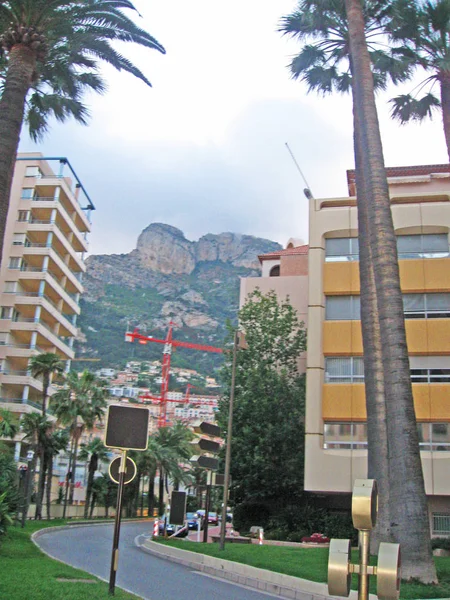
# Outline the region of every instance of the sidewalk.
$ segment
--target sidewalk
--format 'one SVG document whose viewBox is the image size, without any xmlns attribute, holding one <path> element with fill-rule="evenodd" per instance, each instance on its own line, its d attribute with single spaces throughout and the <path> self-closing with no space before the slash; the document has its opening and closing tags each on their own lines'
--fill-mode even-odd
<svg viewBox="0 0 450 600">
<path fill-rule="evenodd" d="M 140 536 L 140 540 L 136 538 L 135 543 L 141 550 L 205 573 L 210 575 L 281 597 L 296 600 L 322 600 L 329 599 L 338 600 L 337 598 L 328 595 L 327 585 L 242 564 L 222 559 L 215 558 L 194 552 L 167 546 L 152 541 L 151 537 Z M 357 591 L 351 591 L 349 598 L 353 600 L 357 600 Z M 370 595 L 370 600 L 376 600 L 376 595 Z"/>
</svg>

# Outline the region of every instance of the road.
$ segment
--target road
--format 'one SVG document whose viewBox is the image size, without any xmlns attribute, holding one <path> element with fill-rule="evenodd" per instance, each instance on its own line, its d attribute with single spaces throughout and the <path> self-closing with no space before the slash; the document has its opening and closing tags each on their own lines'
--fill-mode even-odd
<svg viewBox="0 0 450 600">
<path fill-rule="evenodd" d="M 178 564 L 153 556 L 138 549 L 133 542 L 138 535 L 149 535 L 152 526 L 151 522 L 140 523 L 121 523 L 119 568 L 117 574 L 116 585 L 134 593 L 146 600 L 228 600 L 266 600 L 276 597 L 211 577 Z M 113 525 L 97 525 L 50 531 L 41 534 L 37 539 L 38 545 L 51 556 L 109 581 L 109 575 L 113 534 Z"/>
</svg>

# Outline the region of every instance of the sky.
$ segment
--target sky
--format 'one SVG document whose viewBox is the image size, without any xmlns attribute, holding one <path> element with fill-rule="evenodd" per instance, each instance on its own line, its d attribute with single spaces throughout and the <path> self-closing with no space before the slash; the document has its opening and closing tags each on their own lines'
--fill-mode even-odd
<svg viewBox="0 0 450 600">
<path fill-rule="evenodd" d="M 349 97 L 308 95 L 305 85 L 290 78 L 287 67 L 299 44 L 282 37 L 277 30 L 280 17 L 290 13 L 298 3 L 293 0 L 190 0 L 135 0 L 141 16 L 136 21 L 166 47 L 167 55 L 127 44 L 120 50 L 138 65 L 152 83 L 152 88 L 128 74 L 106 67 L 101 70 L 109 86 L 106 96 L 90 95 L 84 99 L 92 114 L 88 128 L 69 120 L 64 124 L 52 123 L 51 130 L 42 143 L 34 144 L 23 130 L 19 151 L 38 151 L 47 156 L 67 156 L 96 206 L 90 243 L 90 254 L 122 254 L 135 248 L 138 235 L 149 223 L 160 222 L 179 227 L 190 241 L 209 233 L 233 232 L 267 238 L 285 245 L 290 237 L 308 240 L 308 204 L 303 194 L 305 184 L 286 147 L 288 143 L 315 198 L 346 196 L 346 169 L 353 168 L 351 101 Z M 377 98 L 386 166 L 443 163 L 448 161 L 439 115 L 426 124 L 401 126 L 390 120 L 388 101 L 392 96 L 410 91 L 413 83 L 403 89 L 391 89 Z"/>
</svg>

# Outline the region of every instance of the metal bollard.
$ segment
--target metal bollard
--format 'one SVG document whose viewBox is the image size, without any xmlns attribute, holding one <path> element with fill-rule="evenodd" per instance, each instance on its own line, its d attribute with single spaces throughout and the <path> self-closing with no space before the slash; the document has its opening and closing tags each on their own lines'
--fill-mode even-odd
<svg viewBox="0 0 450 600">
<path fill-rule="evenodd" d="M 352 498 L 352 517 L 354 528 L 359 530 L 359 564 L 351 564 L 351 547 L 350 540 L 343 540 L 331 539 L 330 546 L 328 568 L 328 590 L 330 595 L 348 597 L 350 592 L 351 580 L 352 573 L 357 574 L 359 579 L 358 592 L 358 600 L 367 600 L 369 593 L 369 576 L 377 576 L 377 595 L 380 600 L 398 600 L 400 592 L 400 574 L 401 564 L 399 544 L 385 543 L 380 544 L 377 566 L 369 566 L 370 532 L 376 524 L 378 501 L 377 485 L 375 480 L 355 480 Z"/>
<path fill-rule="evenodd" d="M 159 533 L 159 518 L 155 519 L 153 529 L 153 537 L 158 537 Z"/>
</svg>

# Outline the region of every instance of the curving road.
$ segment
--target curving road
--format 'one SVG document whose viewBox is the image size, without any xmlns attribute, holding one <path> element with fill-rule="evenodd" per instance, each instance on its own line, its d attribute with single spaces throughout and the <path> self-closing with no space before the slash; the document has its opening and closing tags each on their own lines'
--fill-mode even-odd
<svg viewBox="0 0 450 600">
<path fill-rule="evenodd" d="M 273 596 L 211 577 L 183 566 L 148 554 L 137 548 L 134 541 L 137 536 L 150 534 L 152 522 L 121 523 L 119 568 L 117 574 L 116 585 L 134 593 L 146 600 L 236 600 L 267 600 Z M 113 525 L 73 526 L 69 529 L 47 531 L 39 536 L 36 541 L 40 548 L 53 557 L 109 581 L 109 575 L 113 534 Z"/>
</svg>

